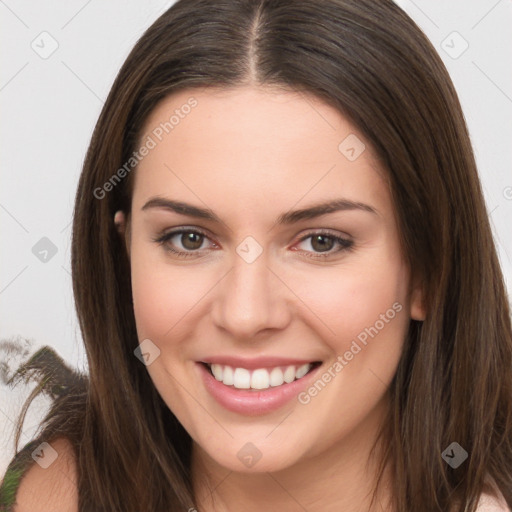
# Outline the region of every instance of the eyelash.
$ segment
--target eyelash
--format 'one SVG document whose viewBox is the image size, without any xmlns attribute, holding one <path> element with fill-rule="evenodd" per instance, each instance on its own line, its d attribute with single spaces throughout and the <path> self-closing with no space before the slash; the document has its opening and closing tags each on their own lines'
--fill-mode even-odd
<svg viewBox="0 0 512 512">
<path fill-rule="evenodd" d="M 324 236 L 333 239 L 340 247 L 336 250 L 330 250 L 325 252 L 315 253 L 312 254 L 308 251 L 301 251 L 308 257 L 314 259 L 325 259 L 333 255 L 342 251 L 349 251 L 353 249 L 353 241 L 336 236 L 329 232 L 324 230 L 320 230 L 307 233 L 296 243 L 300 243 L 314 236 Z M 185 229 L 181 228 L 177 230 L 162 234 L 153 239 L 154 242 L 164 246 L 172 238 L 177 235 L 185 233 L 192 233 L 209 238 L 207 234 L 197 229 Z M 163 249 L 181 258 L 195 257 L 200 250 L 190 251 L 192 250 L 184 251 L 177 250 L 168 245 Z"/>
</svg>

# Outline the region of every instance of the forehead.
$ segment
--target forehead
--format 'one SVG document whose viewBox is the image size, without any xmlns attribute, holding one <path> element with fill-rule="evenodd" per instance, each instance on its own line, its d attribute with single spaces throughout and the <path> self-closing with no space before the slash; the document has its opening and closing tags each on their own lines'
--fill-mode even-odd
<svg viewBox="0 0 512 512">
<path fill-rule="evenodd" d="M 383 173 L 368 141 L 339 111 L 314 96 L 299 92 L 246 86 L 229 89 L 191 89 L 172 94 L 160 102 L 150 115 L 141 132 L 140 145 L 152 146 L 136 167 L 133 203 L 135 208 L 152 195 L 165 195 L 197 203 L 198 199 L 204 199 L 212 209 L 225 207 L 227 198 L 233 211 L 278 203 L 278 210 L 297 204 L 302 207 L 319 199 L 333 199 L 342 196 L 349 199 L 371 201 L 379 209 L 389 208 L 389 196 Z"/>
</svg>

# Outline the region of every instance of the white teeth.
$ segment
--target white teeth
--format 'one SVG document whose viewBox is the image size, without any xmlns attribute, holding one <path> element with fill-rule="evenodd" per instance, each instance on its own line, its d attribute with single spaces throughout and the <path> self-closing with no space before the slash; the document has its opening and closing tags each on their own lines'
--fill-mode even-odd
<svg viewBox="0 0 512 512">
<path fill-rule="evenodd" d="M 277 386 L 282 385 L 284 382 L 284 378 L 282 370 L 279 368 L 275 368 L 271 371 L 270 376 L 270 385 L 274 387 Z"/>
<path fill-rule="evenodd" d="M 251 382 L 251 376 L 249 370 L 242 368 L 236 368 L 234 372 L 233 383 L 234 387 L 240 389 L 249 389 Z"/>
<path fill-rule="evenodd" d="M 284 380 L 286 383 L 290 383 L 294 381 L 292 380 L 295 380 L 295 367 L 293 366 L 288 366 L 285 371 L 284 374 Z"/>
<path fill-rule="evenodd" d="M 223 368 L 221 365 L 217 364 L 212 364 L 211 366 L 211 370 L 216 380 L 221 381 L 223 380 Z"/>
<path fill-rule="evenodd" d="M 227 385 L 233 385 L 234 383 L 234 376 L 232 367 L 226 366 L 224 366 L 223 371 L 223 375 L 222 382 Z"/>
<path fill-rule="evenodd" d="M 270 384 L 270 377 L 268 371 L 264 369 L 258 369 L 253 372 L 251 378 L 251 388 L 256 389 L 267 389 Z"/>
<path fill-rule="evenodd" d="M 304 365 L 298 368 L 295 375 L 297 379 L 299 379 L 303 377 L 309 370 L 311 366 L 308 364 L 304 364 Z"/>
<path fill-rule="evenodd" d="M 257 369 L 252 371 L 244 368 L 234 368 L 228 365 L 214 364 L 209 365 L 215 379 L 228 386 L 233 386 L 238 389 L 251 389 L 262 390 L 279 386 L 285 383 L 290 383 L 305 376 L 311 368 L 313 364 L 307 363 L 299 367 L 292 365 L 285 367 L 274 367 L 270 371 L 264 368 Z"/>
</svg>

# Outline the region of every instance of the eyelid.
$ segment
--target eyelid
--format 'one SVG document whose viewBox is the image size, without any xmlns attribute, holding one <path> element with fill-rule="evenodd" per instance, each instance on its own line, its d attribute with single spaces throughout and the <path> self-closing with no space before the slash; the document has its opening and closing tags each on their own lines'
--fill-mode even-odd
<svg viewBox="0 0 512 512">
<path fill-rule="evenodd" d="M 336 245 L 338 243 L 338 249 L 320 252 L 306 251 L 298 249 L 294 249 L 295 251 L 303 253 L 308 258 L 319 260 L 327 260 L 331 257 L 334 257 L 340 253 L 351 251 L 354 247 L 354 240 L 347 234 L 340 235 L 339 232 L 326 228 L 318 228 L 309 230 L 301 235 L 298 241 L 294 245 L 302 242 L 313 236 L 327 236 L 333 239 Z"/>
<path fill-rule="evenodd" d="M 315 235 L 322 236 L 322 235 L 331 237 L 339 246 L 337 250 L 331 250 L 322 252 L 306 251 L 298 249 L 293 250 L 304 253 L 309 257 L 316 259 L 325 259 L 338 253 L 352 249 L 354 242 L 348 233 L 341 235 L 337 232 L 328 228 L 311 228 L 299 236 L 297 240 L 293 243 L 292 247 Z M 203 236 L 211 242 L 214 246 L 218 247 L 219 245 L 211 240 L 211 236 L 204 230 L 200 228 L 192 226 L 181 226 L 167 231 L 163 231 L 152 240 L 161 245 L 165 245 L 167 241 L 177 235 L 185 233 L 194 233 Z M 195 250 L 177 250 L 166 246 L 166 250 L 181 257 L 194 256 L 199 256 L 207 249 Z"/>
<path fill-rule="evenodd" d="M 312 235 L 328 235 L 334 238 L 339 238 L 344 239 L 352 241 L 352 237 L 346 233 L 341 233 L 335 230 L 327 228 L 313 228 L 308 230 L 304 233 L 302 233 L 299 237 L 298 241 L 302 241 L 303 239 L 308 237 Z"/>
<path fill-rule="evenodd" d="M 209 233 L 202 229 L 197 227 L 191 226 L 179 226 L 181 227 L 174 228 L 170 230 L 164 230 L 151 239 L 157 243 L 164 244 L 170 239 L 175 236 L 180 234 L 187 233 L 193 233 L 204 236 L 207 239 L 215 246 L 218 246 L 218 244 L 212 241 L 212 238 Z M 197 250 L 195 251 L 176 251 L 179 252 L 198 253 L 202 251 Z"/>
</svg>

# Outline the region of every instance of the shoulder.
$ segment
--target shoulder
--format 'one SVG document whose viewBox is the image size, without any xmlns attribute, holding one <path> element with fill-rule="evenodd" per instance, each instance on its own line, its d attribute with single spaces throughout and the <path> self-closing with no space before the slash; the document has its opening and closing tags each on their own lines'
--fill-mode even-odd
<svg viewBox="0 0 512 512">
<path fill-rule="evenodd" d="M 492 492 L 483 492 L 480 496 L 476 511 L 477 512 L 511 512 L 511 510 L 508 506 L 503 496 L 499 491 L 496 490 Z"/>
<path fill-rule="evenodd" d="M 39 444 L 34 453 L 34 462 L 22 478 L 17 491 L 13 512 L 31 512 L 35 510 L 42 512 L 73 512 L 78 511 L 78 499 L 76 461 L 74 451 L 70 441 L 62 437 L 48 443 Z"/>
</svg>

